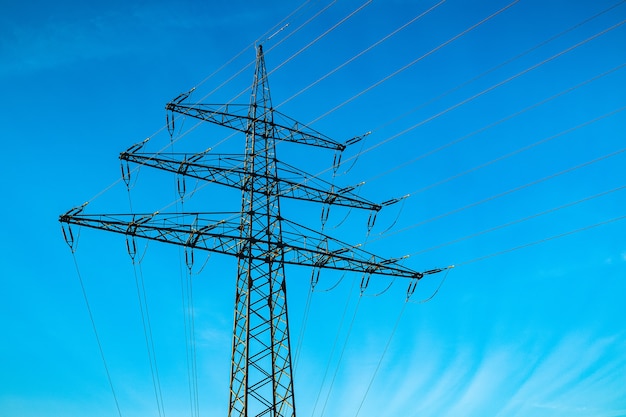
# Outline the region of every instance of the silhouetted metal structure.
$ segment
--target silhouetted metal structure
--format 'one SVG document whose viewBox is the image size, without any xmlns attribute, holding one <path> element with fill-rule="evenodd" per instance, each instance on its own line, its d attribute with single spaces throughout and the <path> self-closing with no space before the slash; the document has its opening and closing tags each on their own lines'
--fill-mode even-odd
<svg viewBox="0 0 626 417">
<path fill-rule="evenodd" d="M 291 264 L 364 273 L 364 286 L 372 274 L 410 278 L 413 284 L 424 276 L 441 270 L 418 272 L 400 265 L 398 259 L 384 259 L 284 218 L 280 210 L 281 198 L 289 198 L 370 210 L 375 214 L 383 206 L 363 199 L 348 189 L 335 190 L 334 186 L 279 161 L 276 155 L 276 141 L 284 141 L 341 151 L 361 138 L 357 137 L 342 144 L 279 113 L 272 106 L 262 47 L 258 46 L 250 105 L 221 105 L 185 104 L 188 94 L 182 95 L 165 106 L 168 111 L 189 116 L 245 133 L 245 152 L 241 155 L 221 155 L 203 152 L 176 159 L 176 155 L 141 153 L 143 143 L 131 147 L 120 155 L 119 159 L 239 189 L 243 192 L 239 219 L 216 219 L 209 213 L 166 213 L 115 215 L 90 215 L 83 213 L 83 207 L 75 208 L 60 216 L 61 222 L 142 238 L 233 256 L 238 259 L 231 366 L 229 416 L 253 416 L 292 417 L 296 415 L 293 381 L 284 265 Z"/>
</svg>

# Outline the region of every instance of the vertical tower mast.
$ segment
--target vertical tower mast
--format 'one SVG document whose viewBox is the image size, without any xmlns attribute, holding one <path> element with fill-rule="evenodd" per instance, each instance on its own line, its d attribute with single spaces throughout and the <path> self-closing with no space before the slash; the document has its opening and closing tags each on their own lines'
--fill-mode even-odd
<svg viewBox="0 0 626 417">
<path fill-rule="evenodd" d="M 231 371 L 229 416 L 295 416 L 294 396 L 291 374 L 291 359 L 288 330 L 281 228 L 280 202 L 275 150 L 273 112 L 262 48 L 260 45 L 257 50 L 256 66 L 246 133 L 242 195 L 241 238 L 244 243 L 238 256 L 237 288 L 235 302 L 233 348 Z"/>
<path fill-rule="evenodd" d="M 384 275 L 409 279 L 409 292 L 413 291 L 417 282 L 426 275 L 437 273 L 444 269 L 435 269 L 419 272 L 401 265 L 401 259 L 385 259 L 282 217 L 280 211 L 280 198 L 320 203 L 327 207 L 336 205 L 378 212 L 383 207 L 354 194 L 351 187 L 336 189 L 333 185 L 276 159 L 275 142 L 279 140 L 341 152 L 350 144 L 358 142 L 362 137 L 353 138 L 342 144 L 276 111 L 272 107 L 262 46 L 258 46 L 250 105 L 234 105 L 184 104 L 189 94 L 183 94 L 165 106 L 168 110 L 245 133 L 244 155 L 222 155 L 205 152 L 182 156 L 141 152 L 146 141 L 132 146 L 120 155 L 121 160 L 241 190 L 242 196 L 240 219 L 216 219 L 217 213 L 83 214 L 85 205 L 72 209 L 60 216 L 66 239 L 71 244 L 71 225 L 88 227 L 122 234 L 132 240 L 138 237 L 237 257 L 237 272 L 231 364 L 229 417 L 295 417 L 295 409 L 284 268 L 286 264 L 363 273 L 362 290 L 366 287 L 371 275 Z M 289 225 L 285 232 L 282 224 Z"/>
</svg>

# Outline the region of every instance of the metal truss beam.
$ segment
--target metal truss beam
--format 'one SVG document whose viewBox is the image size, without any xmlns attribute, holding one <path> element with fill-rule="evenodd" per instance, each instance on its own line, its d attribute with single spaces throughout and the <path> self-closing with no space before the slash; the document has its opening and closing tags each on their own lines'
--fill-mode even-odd
<svg viewBox="0 0 626 417">
<path fill-rule="evenodd" d="M 239 189 L 243 189 L 246 178 L 260 174 L 247 172 L 244 166 L 244 156 L 229 154 L 210 154 L 204 153 L 188 155 L 184 154 L 181 159 L 177 159 L 172 155 L 160 155 L 131 152 L 120 153 L 121 160 L 155 168 L 206 181 Z M 272 179 L 278 187 L 277 196 L 315 202 L 326 204 L 378 211 L 383 207 L 358 196 L 350 190 L 355 187 L 349 187 L 335 190 L 334 185 L 313 176 L 280 161 L 275 161 L 277 168 L 276 177 Z M 286 175 L 291 179 L 284 179 Z"/>
<path fill-rule="evenodd" d="M 181 114 L 246 133 L 249 125 L 255 121 L 251 116 L 245 113 L 249 110 L 249 106 L 228 104 L 184 104 L 174 101 L 166 104 L 166 110 Z M 282 123 L 272 121 L 270 126 L 276 134 L 275 140 L 292 142 L 341 151 L 345 149 L 346 145 L 338 142 L 307 126 L 296 121 L 274 109 L 268 108 L 267 111 L 272 113 L 274 118 L 283 119 Z"/>
<path fill-rule="evenodd" d="M 199 213 L 173 214 L 157 213 L 145 215 L 132 214 L 102 215 L 69 212 L 60 218 L 61 222 L 178 245 L 241 258 L 244 252 L 243 247 L 251 242 L 267 245 L 271 243 L 267 237 L 240 236 L 240 223 L 238 219 L 218 219 L 210 218 L 208 213 Z M 259 253 L 247 256 L 257 261 L 272 260 L 280 253 L 285 264 L 337 270 L 414 279 L 420 279 L 425 275 L 442 271 L 438 269 L 421 272 L 400 265 L 401 259 L 386 259 L 311 229 L 283 218 L 282 239 L 274 245 L 276 253 Z M 187 224 L 182 223 L 186 218 Z"/>
<path fill-rule="evenodd" d="M 311 266 L 318 273 L 322 268 L 363 273 L 362 289 L 373 274 L 410 279 L 409 292 L 413 291 L 418 280 L 443 269 L 419 272 L 401 265 L 402 258 L 386 259 L 365 251 L 358 245 L 351 245 L 285 219 L 280 212 L 280 199 L 287 198 L 324 203 L 326 216 L 330 204 L 378 211 L 395 200 L 376 205 L 352 192 L 354 187 L 337 189 L 331 184 L 279 161 L 276 156 L 276 142 L 285 141 L 335 150 L 335 168 L 340 165 L 341 151 L 365 137 L 355 137 L 342 144 L 276 111 L 272 105 L 262 46 L 258 46 L 250 105 L 227 105 L 184 104 L 190 93 L 184 93 L 166 105 L 170 135 L 174 130 L 168 112 L 175 112 L 245 133 L 245 150 L 243 155 L 216 155 L 203 152 L 191 155 L 148 155 L 139 152 L 145 143 L 134 145 L 121 154 L 123 179 L 129 185 L 131 162 L 210 182 L 240 189 L 242 193 L 241 210 L 223 220 L 209 213 L 95 214 L 83 214 L 84 205 L 60 216 L 68 243 L 73 239 L 72 224 L 125 235 L 127 239 L 143 238 L 232 256 L 237 259 L 237 268 L 228 417 L 296 417 L 296 412 L 292 373 L 285 273 L 285 265 Z M 371 214 L 368 228 L 374 224 Z"/>
</svg>

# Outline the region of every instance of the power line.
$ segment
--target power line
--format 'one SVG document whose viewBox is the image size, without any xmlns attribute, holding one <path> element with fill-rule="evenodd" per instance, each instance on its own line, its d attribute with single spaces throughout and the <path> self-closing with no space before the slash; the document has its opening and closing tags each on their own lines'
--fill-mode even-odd
<svg viewBox="0 0 626 417">
<path fill-rule="evenodd" d="M 71 251 L 73 260 L 79 281 L 83 298 L 84 299 L 88 314 L 103 364 L 109 385 L 119 417 L 122 417 L 122 415 L 119 403 L 106 359 L 95 321 L 84 284 L 82 276 L 76 257 L 75 250 L 76 246 L 72 234 L 71 230 L 68 229 L 68 233 L 64 227 L 63 229 L 63 233 L 67 243 Z"/>
<path fill-rule="evenodd" d="M 488 197 L 461 207 L 419 222 L 396 231 L 391 232 L 363 243 L 363 245 L 402 233 L 415 228 L 444 218 L 495 200 L 530 187 L 537 185 L 544 182 L 575 171 L 605 160 L 622 154 L 626 151 L 626 147 L 610 153 L 549 175 L 522 185 Z"/>
<path fill-rule="evenodd" d="M 207 81 L 248 50 L 257 43 L 260 38 L 259 38 L 247 46 L 229 60 L 217 70 L 196 85 L 198 86 Z M 85 204 L 91 203 L 92 202 L 107 192 L 119 183 L 122 179 L 118 178 L 102 190 L 88 200 L 87 200 Z M 143 141 L 146 142 L 167 129 L 168 124 L 165 124 L 155 131 Z M 304 5 L 311 1 L 307 0 L 298 8 L 271 29 L 266 32 L 261 37 L 265 36 L 275 28 L 291 16 Z M 177 139 L 177 141 L 199 126 L 201 123 L 199 122 L 191 128 Z M 156 152 L 157 154 L 164 151 L 173 144 L 169 143 L 158 151 Z M 231 101 L 242 95 L 246 91 L 244 90 L 232 99 Z M 136 166 L 129 174 L 138 170 L 141 166 Z M 338 0 L 336 0 L 322 10 L 325 10 Z M 204 97 L 205 99 L 208 95 L 212 94 L 216 91 L 215 89 Z M 254 61 L 251 61 L 251 63 L 245 66 L 244 69 L 249 67 Z M 194 87 L 189 91 L 192 92 L 197 87 Z M 307 24 L 312 20 L 308 20 L 303 26 Z M 237 74 L 241 73 L 244 70 L 240 70 Z M 232 76 L 229 80 L 233 78 Z"/>
<path fill-rule="evenodd" d="M 599 193 L 571 202 L 555 207 L 521 218 L 493 227 L 440 244 L 432 246 L 428 248 L 411 253 L 407 256 L 414 256 L 454 244 L 468 240 L 496 231 L 534 219 L 543 216 L 590 201 L 626 189 L 626 184 L 612 189 Z"/>
<path fill-rule="evenodd" d="M 516 79 L 545 64 L 552 61 L 601 36 L 623 25 L 626 20 L 622 21 L 603 30 L 580 42 L 565 49 L 560 52 L 509 77 L 485 89 L 480 92 L 453 105 L 425 119 L 382 141 L 378 142 L 374 145 L 347 159 L 343 162 L 356 158 L 361 155 L 369 152 L 417 128 L 450 112 L 506 84 L 511 81 Z M 333 168 L 328 168 L 319 174 L 330 170 Z"/>
<path fill-rule="evenodd" d="M 480 128 L 416 157 L 411 160 L 395 166 L 382 173 L 376 175 L 365 180 L 365 182 L 371 182 L 425 158 L 471 138 L 490 129 L 521 115 L 526 113 L 589 84 L 626 67 L 626 63 L 621 64 L 571 87 L 570 87 L 542 100 Z"/>
<path fill-rule="evenodd" d="M 362 94 L 401 72 L 431 54 L 442 48 L 448 44 L 461 37 L 472 30 L 500 14 L 520 1 L 516 0 L 508 5 L 487 17 L 463 31 L 447 41 L 441 44 L 416 60 L 375 84 L 362 91 L 347 101 L 351 101 Z M 354 11 L 337 24 L 330 29 L 334 29 L 339 24 L 344 22 L 355 13 L 372 1 L 370 0 Z M 309 123 L 312 124 L 336 110 L 344 104 L 342 104 Z M 312 177 L 316 178 L 331 169 L 329 168 Z M 314 42 L 318 41 L 323 36 L 330 32 L 329 30 L 322 35 L 317 37 Z M 245 89 L 232 99 L 229 103 L 231 102 L 243 94 Z M 221 143 L 233 137 L 235 134 L 234 132 L 221 142 Z M 374 148 L 370 148 L 360 153 L 361 154 L 366 153 Z M 202 123 L 198 122 L 190 131 L 194 129 Z M 358 154 L 348 159 L 349 160 L 358 157 Z M 293 56 L 287 59 L 290 60 Z M 186 134 L 190 132 L 189 131 L 184 133 Z M 283 65 L 284 64 L 280 64 L 279 67 Z M 274 69 L 270 74 L 274 72 Z M 311 45 L 310 43 L 307 47 Z"/>
<path fill-rule="evenodd" d="M 326 408 L 338 373 L 339 368 L 343 358 L 345 351 L 347 345 L 351 335 L 359 308 L 362 297 L 363 296 L 359 295 L 358 301 L 351 319 L 343 345 L 339 356 L 337 365 L 333 374 L 322 409 L 320 416 L 321 417 L 325 415 Z"/>
<path fill-rule="evenodd" d="M 434 119 L 510 81 L 560 56 L 621 25 L 626 21 L 623 21 L 551 57 L 477 94 L 429 118 L 424 120 L 417 124 L 372 146 L 345 160 L 344 163 L 370 151 Z M 512 6 L 520 0 L 518 0 L 503 8 L 445 42 L 413 62 L 413 64 L 439 49 L 483 23 L 499 14 Z M 373 86 L 368 87 L 349 100 L 350 101 L 394 75 L 408 68 L 404 67 Z M 88 201 L 89 203 L 117 184 L 119 179 Z M 179 140 L 199 126 L 201 123 L 199 122 L 175 140 Z M 321 118 L 326 116 L 339 107 L 310 122 L 313 123 Z M 330 167 L 314 176 L 316 177 L 330 170 Z M 232 99 L 231 102 L 244 93 L 245 89 Z M 234 133 L 220 142 L 221 143 L 233 137 Z M 169 146 L 169 144 L 157 152 L 157 154 L 163 151 Z M 316 40 L 321 39 L 320 35 Z M 342 22 L 346 20 L 345 17 Z M 368 4 L 367 1 L 364 5 Z M 162 127 L 159 131 L 163 130 Z"/>
<path fill-rule="evenodd" d="M 551 141 L 566 135 L 580 129 L 607 118 L 626 110 L 626 106 L 624 106 L 572 127 L 550 136 L 517 149 L 513 151 L 479 165 L 426 186 L 410 193 L 412 195 L 424 192 L 431 189 L 491 165 Z"/>
<path fill-rule="evenodd" d="M 138 300 L 144 333 L 148 358 L 157 406 L 159 416 L 165 415 L 162 393 L 154 343 L 146 295 L 143 274 L 141 270 L 141 266 L 138 267 L 133 259 L 134 274 Z M 139 273 L 136 271 L 139 267 Z"/>
<path fill-rule="evenodd" d="M 472 259 L 456 264 L 456 266 L 465 266 L 470 264 L 506 254 L 515 251 L 527 248 L 536 245 L 589 230 L 599 227 L 610 224 L 626 219 L 626 215 L 623 215 L 607 220 L 562 233 L 521 245 Z"/>
<path fill-rule="evenodd" d="M 390 345 L 397 330 L 399 324 L 406 308 L 407 303 L 405 302 L 396 320 L 391 333 L 385 345 L 382 353 L 370 380 L 367 387 L 362 399 L 356 412 L 355 417 L 359 415 L 363 405 L 369 393 L 375 379 L 379 371 Z"/>
<path fill-rule="evenodd" d="M 330 369 L 332 359 L 339 342 L 340 335 L 345 321 L 349 305 L 350 297 L 346 301 L 336 334 L 328 358 L 322 378 L 322 381 L 319 388 L 311 414 L 311 417 L 314 416 L 320 400 L 326 379 Z M 344 348 L 352 328 L 361 297 L 359 297 L 356 308 L 348 328 L 346 339 L 344 342 L 343 346 Z M 356 278 L 353 278 L 350 294 L 351 294 L 356 282 Z M 328 391 L 328 395 L 330 395 L 330 388 Z M 328 397 L 326 397 L 326 402 L 328 401 Z M 342 356 L 343 354 L 343 347 L 342 349 Z M 339 360 L 341 362 L 341 356 Z M 336 376 L 336 370 L 334 374 Z M 322 414 L 323 416 L 323 409 Z"/>
<path fill-rule="evenodd" d="M 452 93 L 457 91 L 470 84 L 523 57 L 537 50 L 553 41 L 601 16 L 626 2 L 626 0 L 622 0 L 605 9 L 573 25 L 553 36 L 506 60 L 470 79 L 423 103 L 415 107 L 392 120 L 372 129 L 372 131 L 376 131 L 393 123 L 424 107 L 445 97 Z"/>
<path fill-rule="evenodd" d="M 284 37 L 278 42 L 268 49 L 266 52 L 267 53 L 274 49 L 310 23 L 329 9 L 338 1 L 334 0 L 319 11 L 293 31 Z M 233 80 L 249 68 L 254 65 L 254 60 L 251 60 L 245 65 L 223 82 L 201 98 L 195 101 L 195 104 L 198 104 L 213 94 Z M 232 102 L 246 93 L 247 89 L 246 88 L 230 99 L 228 103 Z M 259 39 L 238 54 L 240 55 L 259 42 Z M 282 65 L 286 62 L 294 58 L 299 52 L 284 60 Z M 175 117 L 180 118 L 185 117 L 182 115 L 178 115 Z M 196 126 L 201 124 L 199 121 Z M 268 34 L 271 30 L 265 33 Z"/>
<path fill-rule="evenodd" d="M 510 77 L 493 85 L 482 91 L 422 121 L 364 150 L 344 160 L 343 163 L 353 160 L 364 154 L 369 152 L 390 141 L 413 130 L 418 127 L 431 121 L 483 95 L 535 69 L 587 43 L 594 39 L 611 31 L 624 24 L 626 20 L 622 21 L 599 32 L 574 45 L 569 47 L 554 55 L 517 73 Z M 463 32 L 452 38 L 447 43 L 467 32 L 476 26 L 500 13 L 514 4 L 514 2 Z M 329 167 L 317 173 L 311 178 L 318 178 L 323 174 L 333 169 L 333 167 Z M 617 69 L 621 69 L 623 64 L 607 72 L 607 74 Z M 442 47 L 442 44 L 428 53 L 427 55 Z M 357 96 L 363 94 L 367 89 L 357 94 Z M 321 117 L 317 117 L 312 123 L 320 119 Z M 429 155 L 438 151 L 438 149 L 428 154 Z M 328 111 L 323 117 L 331 113 Z M 443 146 L 442 149 L 453 144 Z M 602 74 L 600 77 L 606 75 Z M 374 87 L 367 87 L 369 89 Z"/>
<path fill-rule="evenodd" d="M 341 20 L 325 31 L 320 35 L 303 47 L 281 63 L 268 73 L 268 77 L 269 76 L 300 54 L 334 30 L 340 26 L 359 12 L 371 4 L 373 0 L 368 0 L 354 10 Z"/>
<path fill-rule="evenodd" d="M 364 94 L 392 78 L 439 50 L 463 36 L 507 10 L 520 1 L 521 0 L 514 0 L 514 1 L 492 14 L 473 25 L 421 56 L 415 59 L 401 68 L 397 70 L 358 93 L 354 95 L 350 98 L 314 119 L 308 124 L 313 124 Z"/>
<path fill-rule="evenodd" d="M 164 406 L 157 361 L 152 330 L 144 281 L 143 273 L 141 265 L 145 252 L 137 258 L 137 250 L 135 238 L 127 236 L 126 241 L 127 250 L 133 264 L 134 278 L 137 292 L 137 296 L 145 340 L 147 353 L 151 374 L 157 409 L 159 416 L 165 416 Z M 126 181 L 129 206 L 132 213 L 132 205 L 130 177 Z"/>
<path fill-rule="evenodd" d="M 286 293 L 285 264 L 363 273 L 361 295 L 365 290 L 372 274 L 417 280 L 444 270 L 440 269 L 421 272 L 403 266 L 398 259 L 385 259 L 283 217 L 280 208 L 280 197 L 378 211 L 380 206 L 363 199 L 349 189 L 325 190 L 309 186 L 294 186 L 296 179 L 305 178 L 307 174 L 280 161 L 276 156 L 275 141 L 282 140 L 332 150 L 343 150 L 344 145 L 311 129 L 304 129 L 296 122 L 285 126 L 275 122 L 263 52 L 259 45 L 250 103 L 245 114 L 231 114 L 226 118 L 214 119 L 215 111 L 203 105 L 173 104 L 167 110 L 189 113 L 204 121 L 245 132 L 246 140 L 243 155 L 222 154 L 215 157 L 228 163 L 215 165 L 213 159 L 204 159 L 206 152 L 195 154 L 192 159 L 169 159 L 139 152 L 141 146 L 134 146 L 122 154 L 121 159 L 127 162 L 151 160 L 151 167 L 239 189 L 242 193 L 241 209 L 236 219 L 230 220 L 206 218 L 206 213 L 189 212 L 182 215 L 156 212 L 148 215 L 128 214 L 83 214 L 84 206 L 73 208 L 60 216 L 60 222 L 123 234 L 133 243 L 136 237 L 232 256 L 237 259 L 235 314 L 231 363 L 229 414 L 295 416 L 295 406 Z M 233 171 L 230 162 L 245 168 Z"/>
<path fill-rule="evenodd" d="M 333 69 L 312 83 L 311 83 L 280 103 L 276 108 L 279 108 L 317 84 L 327 78 L 363 55 L 395 35 L 399 32 L 431 12 L 447 1 L 448 0 L 443 0 L 423 12 L 419 14 L 403 25 L 397 28 L 365 49 L 360 52 Z"/>
<path fill-rule="evenodd" d="M 626 64 L 626 62 L 574 86 L 560 92 L 548 98 L 538 102 L 506 117 L 435 149 L 419 156 L 411 161 L 393 168 L 382 174 L 380 174 L 365 181 L 368 182 L 381 177 L 401 167 L 408 165 L 465 140 L 479 133 L 483 132 L 504 122 L 518 116 L 577 89 L 623 68 Z M 522 71 L 507 79 L 492 86 L 472 97 L 454 105 L 443 111 L 397 134 L 392 136 L 357 154 L 345 160 L 344 163 L 370 151 L 412 130 L 420 125 L 424 124 L 468 102 L 472 99 L 484 94 L 509 81 L 516 78 L 529 71 L 552 60 L 568 51 L 570 51 L 597 37 L 602 33 L 606 33 L 607 29 L 583 41 L 556 54 L 549 58 Z M 313 176 L 318 177 L 332 168 L 328 168 Z M 424 190 L 422 189 L 409 194 L 409 196 L 413 194 Z"/>
<path fill-rule="evenodd" d="M 253 42 L 243 48 L 240 52 L 236 54 L 225 63 L 212 73 L 194 86 L 193 89 L 195 89 L 199 87 L 224 69 L 247 51 L 252 48 L 261 40 L 269 40 L 270 33 L 278 29 L 286 22 L 291 18 L 298 14 L 311 0 L 306 0 L 283 19 L 268 30 L 262 35 Z"/>
<path fill-rule="evenodd" d="M 369 0 L 356 9 L 315 39 L 285 60 L 270 72 L 268 76 L 284 65 L 289 61 L 325 36 L 372 2 Z M 434 9 L 447 0 L 442 1 L 414 18 L 404 25 L 400 27 L 359 54 L 336 68 L 333 72 L 346 65 L 351 61 L 384 41 Z M 200 121 L 191 128 L 154 154 L 159 154 L 196 128 L 201 125 Z M 195 103 L 198 103 L 233 79 L 252 64 L 248 64 L 211 92 Z M 289 35 L 290 36 L 325 11 L 337 1 L 333 1 Z M 235 131 L 213 146 L 212 149 L 227 141 L 236 135 Z M 235 100 L 248 90 L 243 90 L 230 100 L 228 104 Z M 302 91 L 275 107 L 277 108 L 284 104 L 305 90 Z M 104 191 L 106 191 L 118 182 L 118 180 Z M 270 50 L 277 46 L 283 39 L 277 45 L 273 46 Z M 139 169 L 140 165 L 132 171 Z M 324 78 L 330 75 L 329 72 Z M 177 118 L 183 116 L 176 116 Z M 312 86 L 311 84 L 307 89 Z"/>
<path fill-rule="evenodd" d="M 501 156 L 444 179 L 409 193 L 404 197 L 410 197 L 441 185 L 501 161 L 558 138 L 568 134 L 604 119 L 626 110 L 626 106 L 624 106 L 570 128 L 520 148 Z M 163 211 L 168 207 L 177 202 L 175 201 L 160 209 L 159 211 Z M 305 179 L 297 185 L 304 185 L 309 179 Z M 609 72 L 621 68 L 626 64 L 622 64 Z M 314 178 L 320 175 L 329 169 L 326 169 L 315 176 Z M 201 188 L 209 184 L 206 182 Z M 527 111 L 529 108 L 522 110 L 522 112 Z M 604 73 L 599 76 L 603 76 L 608 73 Z M 564 93 L 572 89 L 563 91 Z M 409 228 L 415 227 L 411 225 Z M 561 94 L 560 92 L 557 96 Z"/>
</svg>

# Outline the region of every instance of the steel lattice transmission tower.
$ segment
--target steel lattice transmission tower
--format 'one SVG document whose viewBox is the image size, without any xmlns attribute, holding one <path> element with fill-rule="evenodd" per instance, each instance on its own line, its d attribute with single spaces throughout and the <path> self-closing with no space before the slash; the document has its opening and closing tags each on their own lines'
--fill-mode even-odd
<svg viewBox="0 0 626 417">
<path fill-rule="evenodd" d="M 284 141 L 342 151 L 347 147 L 279 113 L 272 106 L 262 47 L 258 45 L 250 105 L 221 105 L 185 104 L 188 94 L 182 95 L 165 106 L 167 110 L 245 133 L 245 151 L 243 155 L 219 155 L 202 152 L 177 159 L 175 155 L 141 153 L 143 143 L 132 146 L 120 155 L 120 160 L 152 167 L 181 175 L 240 189 L 242 194 L 240 219 L 215 219 L 208 213 L 164 213 L 116 215 L 82 213 L 84 206 L 75 208 L 60 216 L 60 221 L 67 226 L 78 225 L 124 234 L 129 240 L 139 237 L 232 256 L 238 258 L 231 367 L 229 417 L 267 416 L 272 417 L 294 417 L 296 413 L 293 384 L 284 265 L 290 264 L 363 273 L 366 277 L 375 274 L 409 278 L 413 284 L 424 276 L 441 270 L 418 272 L 400 265 L 398 259 L 384 259 L 288 220 L 281 215 L 280 202 L 282 197 L 364 209 L 378 212 L 382 206 L 361 198 L 347 189 L 337 190 L 331 185 L 279 161 L 276 155 L 276 141 Z"/>
</svg>

